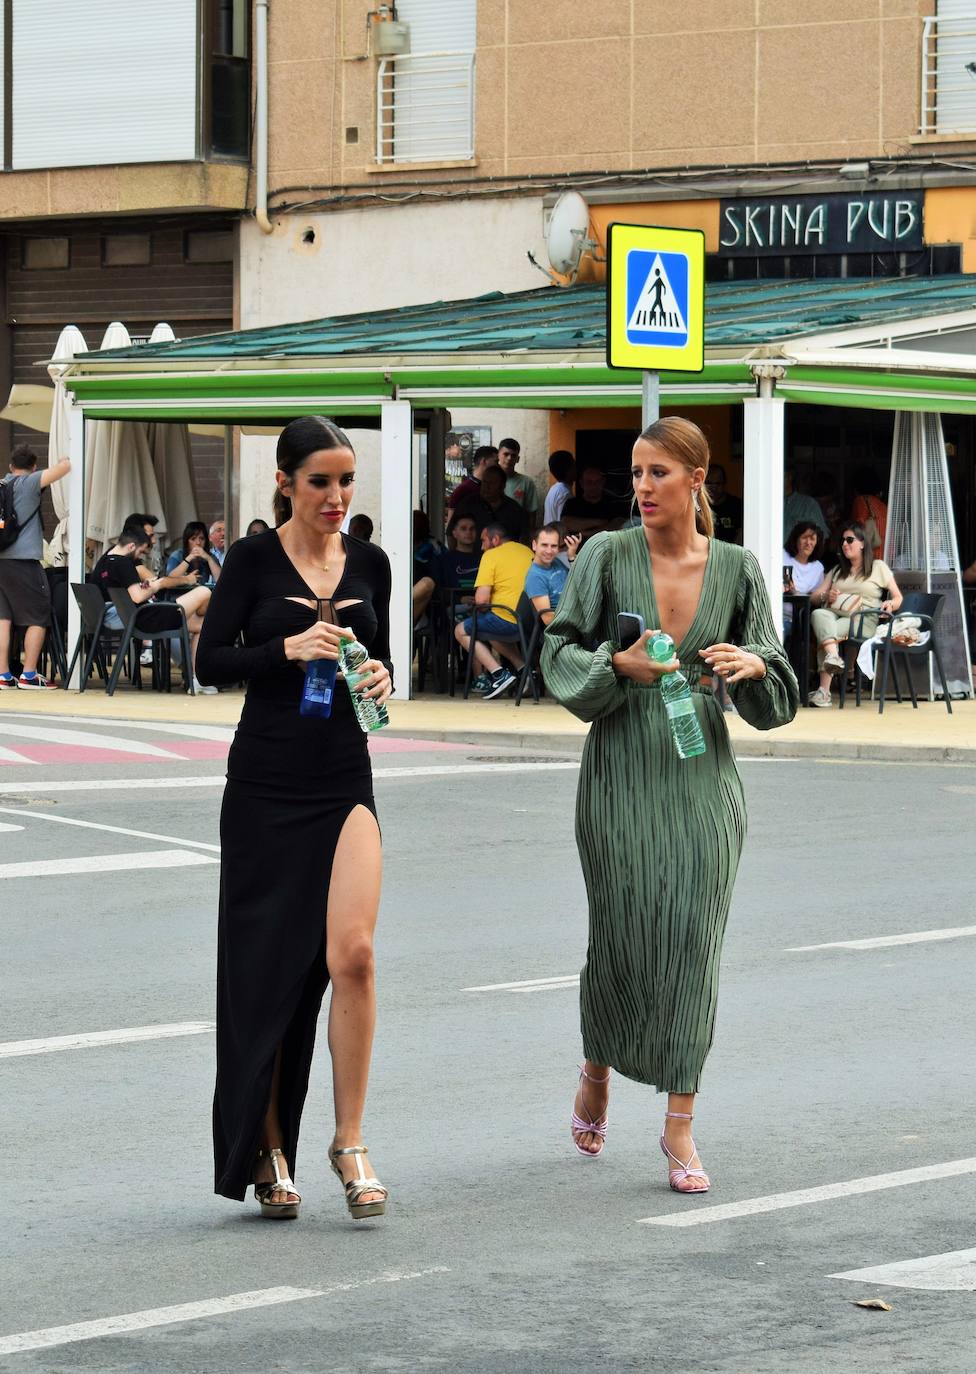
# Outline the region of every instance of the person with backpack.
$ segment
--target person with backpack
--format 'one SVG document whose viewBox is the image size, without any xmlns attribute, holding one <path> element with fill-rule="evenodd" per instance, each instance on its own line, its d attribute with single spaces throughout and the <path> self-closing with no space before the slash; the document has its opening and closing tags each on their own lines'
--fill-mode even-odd
<svg viewBox="0 0 976 1374">
<path fill-rule="evenodd" d="M 43 552 L 43 532 L 40 512 L 41 494 L 45 488 L 65 477 L 70 470 L 70 460 L 65 458 L 41 471 L 37 471 L 37 456 L 28 445 L 20 445 L 11 453 L 8 474 L 0 483 L 0 688 L 41 690 L 52 687 L 36 670 L 50 620 L 51 608 L 49 588 L 41 563 Z M 23 667 L 19 679 L 10 673 L 10 656 L 14 625 L 24 629 Z"/>
</svg>

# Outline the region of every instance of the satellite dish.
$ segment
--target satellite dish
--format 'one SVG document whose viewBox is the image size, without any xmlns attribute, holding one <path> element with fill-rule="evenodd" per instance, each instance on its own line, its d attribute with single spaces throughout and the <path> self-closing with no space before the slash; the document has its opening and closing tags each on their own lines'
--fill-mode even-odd
<svg viewBox="0 0 976 1374">
<path fill-rule="evenodd" d="M 596 246 L 588 237 L 589 221 L 589 207 L 583 196 L 576 191 L 570 190 L 560 195 L 552 208 L 546 233 L 546 243 L 549 260 L 554 271 L 563 275 L 575 276 L 584 251 Z"/>
</svg>

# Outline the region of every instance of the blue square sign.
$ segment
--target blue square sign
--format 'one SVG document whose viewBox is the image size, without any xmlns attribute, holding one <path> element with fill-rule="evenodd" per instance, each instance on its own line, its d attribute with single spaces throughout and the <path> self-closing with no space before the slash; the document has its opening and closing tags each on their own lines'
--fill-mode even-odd
<svg viewBox="0 0 976 1374">
<path fill-rule="evenodd" d="M 626 339 L 629 344 L 681 349 L 687 346 L 689 339 L 689 287 L 690 273 L 688 256 L 680 252 L 654 251 L 631 248 L 626 257 Z"/>
</svg>

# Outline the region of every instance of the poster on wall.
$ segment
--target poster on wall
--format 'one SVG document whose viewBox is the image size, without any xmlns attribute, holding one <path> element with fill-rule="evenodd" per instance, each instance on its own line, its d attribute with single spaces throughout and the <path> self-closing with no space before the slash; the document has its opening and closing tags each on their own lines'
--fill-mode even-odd
<svg viewBox="0 0 976 1374">
<path fill-rule="evenodd" d="M 454 428 L 447 434 L 445 442 L 445 479 L 444 498 L 446 503 L 457 486 L 467 477 L 471 475 L 473 464 L 473 455 L 477 448 L 492 444 L 492 426 L 472 426 L 464 428 Z"/>
</svg>

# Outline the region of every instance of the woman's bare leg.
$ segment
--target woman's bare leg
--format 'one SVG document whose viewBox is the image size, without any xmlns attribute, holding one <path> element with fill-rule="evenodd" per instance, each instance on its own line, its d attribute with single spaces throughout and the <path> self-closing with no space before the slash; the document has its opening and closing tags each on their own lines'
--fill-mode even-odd
<svg viewBox="0 0 976 1374">
<path fill-rule="evenodd" d="M 582 1066 L 585 1076 L 580 1080 L 574 1110 L 579 1118 L 592 1122 L 600 1122 L 607 1111 L 609 1095 L 610 1071 L 608 1067 L 586 1059 Z M 592 1154 L 599 1153 L 604 1143 L 603 1138 L 595 1132 L 574 1132 L 574 1138 L 581 1149 Z"/>
<path fill-rule="evenodd" d="M 362 1126 L 375 1021 L 375 990 L 373 940 L 381 889 L 382 850 L 376 819 L 365 806 L 357 806 L 345 821 L 336 848 L 328 897 L 326 933 L 326 960 L 332 987 L 328 1035 L 332 1060 L 336 1125 L 334 1145 L 338 1149 L 362 1144 Z M 343 1156 L 337 1161 L 346 1181 L 357 1178 L 355 1156 Z M 360 1200 L 365 1203 L 381 1200 L 382 1194 L 366 1192 Z"/>
<path fill-rule="evenodd" d="M 191 659 L 191 670 L 195 673 L 196 648 L 205 613 L 211 597 L 211 588 L 199 587 L 190 590 L 177 598 L 177 604 L 182 607 L 186 616 L 187 626 L 190 639 Z"/>
<path fill-rule="evenodd" d="M 692 1121 L 670 1118 L 666 1118 L 664 1125 L 664 1136 L 667 1146 L 684 1167 L 697 1169 L 703 1167 L 695 1149 L 693 1141 Z M 691 1117 L 694 1112 L 695 1094 L 669 1093 L 667 1110 Z M 707 1187 L 706 1180 L 699 1178 L 688 1178 L 684 1186 L 687 1191 L 701 1191 Z M 669 1169 L 676 1167 L 673 1161 L 669 1161 Z"/>
</svg>

